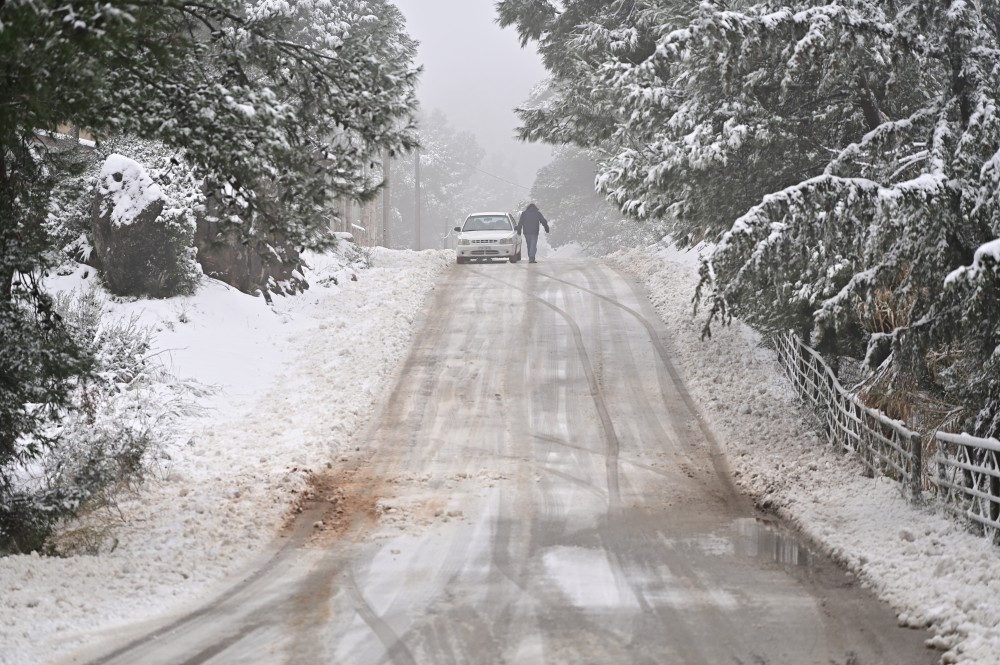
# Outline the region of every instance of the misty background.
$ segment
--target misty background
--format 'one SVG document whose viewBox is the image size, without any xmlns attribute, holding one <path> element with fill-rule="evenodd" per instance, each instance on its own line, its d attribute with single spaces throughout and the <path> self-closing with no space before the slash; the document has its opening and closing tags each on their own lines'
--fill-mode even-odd
<svg viewBox="0 0 1000 665">
<path fill-rule="evenodd" d="M 423 68 L 417 92 L 424 112 L 442 111 L 457 130 L 472 132 L 481 146 L 489 153 L 504 157 L 509 162 L 517 183 L 530 188 L 536 172 L 551 159 L 551 147 L 521 142 L 515 138 L 515 129 L 519 123 L 513 109 L 526 101 L 532 88 L 545 79 L 547 74 L 534 47 L 521 48 L 516 33 L 512 28 L 502 29 L 496 24 L 495 0 L 394 0 L 406 19 L 406 31 L 419 43 L 417 61 Z"/>
<path fill-rule="evenodd" d="M 588 153 L 577 148 L 522 142 L 515 137 L 520 121 L 513 109 L 526 104 L 534 91 L 546 84 L 548 76 L 534 47 L 521 48 L 516 31 L 502 28 L 496 23 L 495 0 L 395 0 L 406 21 L 406 32 L 419 43 L 416 61 L 422 68 L 417 90 L 421 108 L 418 117 L 420 136 L 420 207 L 418 224 L 416 200 L 416 154 L 401 155 L 392 162 L 390 172 L 391 246 L 420 249 L 454 247 L 454 230 L 470 212 L 505 211 L 518 215 L 528 202 L 536 202 L 549 221 L 552 232 L 548 237 L 552 246 L 575 244 L 586 253 L 601 254 L 648 239 L 648 232 L 625 220 L 593 190 L 596 166 Z"/>
</svg>

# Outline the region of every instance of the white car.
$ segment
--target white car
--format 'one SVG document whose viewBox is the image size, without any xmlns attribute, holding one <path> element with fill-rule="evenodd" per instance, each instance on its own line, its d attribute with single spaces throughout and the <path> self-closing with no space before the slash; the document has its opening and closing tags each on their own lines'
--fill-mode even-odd
<svg viewBox="0 0 1000 665">
<path fill-rule="evenodd" d="M 456 245 L 456 257 L 459 264 L 475 260 L 507 259 L 512 263 L 518 262 L 521 257 L 522 237 L 515 232 L 516 223 L 512 214 L 504 212 L 482 212 L 469 215 L 461 227 L 453 227 L 458 234 Z"/>
</svg>

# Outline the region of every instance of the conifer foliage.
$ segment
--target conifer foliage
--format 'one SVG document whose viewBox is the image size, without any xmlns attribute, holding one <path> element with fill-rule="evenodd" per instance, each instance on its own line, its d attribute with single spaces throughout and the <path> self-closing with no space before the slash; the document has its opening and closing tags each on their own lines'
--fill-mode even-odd
<svg viewBox="0 0 1000 665">
<path fill-rule="evenodd" d="M 10 465 L 28 459 L 53 442 L 43 435 L 44 424 L 68 407 L 69 383 L 87 372 L 92 362 L 68 332 L 39 283 L 46 270 L 59 261 L 56 250 L 64 231 L 51 226 L 52 191 L 63 175 L 60 155 L 47 149 L 43 135 L 66 122 L 104 137 L 120 134 L 157 140 L 195 170 L 222 221 L 238 229 L 246 243 L 262 254 L 278 251 L 266 241 L 276 234 L 293 246 L 321 249 L 331 238 L 320 232 L 328 222 L 332 197 L 341 194 L 362 198 L 374 193 L 361 172 L 385 150 L 400 151 L 415 144 L 411 115 L 415 107 L 415 44 L 404 34 L 402 14 L 386 0 L 263 0 L 247 3 L 234 0 L 109 0 L 96 3 L 73 0 L 7 0 L 0 5 L 0 352 L 0 532 L 9 509 Z"/>
<path fill-rule="evenodd" d="M 539 170 L 531 190 L 531 198 L 542 211 L 557 211 L 559 222 L 553 226 L 549 239 L 550 244 L 557 246 L 573 243 L 588 254 L 595 255 L 608 254 L 624 247 L 633 247 L 654 242 L 659 238 L 653 225 L 638 225 L 622 216 L 619 210 L 604 200 L 594 189 L 593 184 L 596 173 L 595 162 L 587 152 L 570 146 L 556 148 L 551 162 Z"/>
<path fill-rule="evenodd" d="M 981 435 L 1000 435 L 1000 235 L 1000 125 L 997 114 L 1000 80 L 1000 10 L 995 0 L 912 0 L 888 3 L 874 0 L 800 0 L 788 2 L 642 0 L 635 2 L 504 0 L 498 4 L 501 23 L 517 27 L 524 41 L 536 40 L 553 77 L 550 87 L 522 110 L 523 138 L 576 143 L 602 152 L 597 187 L 636 220 L 665 219 L 673 237 L 683 243 L 708 239 L 718 245 L 703 265 L 700 294 L 709 300 L 708 324 L 736 315 L 765 330 L 795 328 L 832 356 L 850 355 L 867 360 L 872 379 L 890 393 L 902 387 L 963 408 L 962 427 Z"/>
</svg>

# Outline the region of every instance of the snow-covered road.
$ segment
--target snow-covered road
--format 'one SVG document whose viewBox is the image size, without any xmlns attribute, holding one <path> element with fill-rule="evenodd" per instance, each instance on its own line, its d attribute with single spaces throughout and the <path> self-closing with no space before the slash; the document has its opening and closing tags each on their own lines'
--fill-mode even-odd
<svg viewBox="0 0 1000 665">
<path fill-rule="evenodd" d="M 424 383 L 411 385 L 422 409 L 387 407 L 372 421 L 371 410 L 405 355 L 427 294 L 456 273 L 446 252 L 377 252 L 371 271 L 318 262 L 313 291 L 271 307 L 212 282 L 191 299 L 116 304 L 121 313 L 141 310 L 144 321 L 154 324 L 177 372 L 220 387 L 209 414 L 180 433 L 158 480 L 122 508 L 128 521 L 115 532 L 117 548 L 100 556 L 57 559 L 23 556 L 0 559 L 0 664 L 83 662 L 197 610 L 269 561 L 315 593 L 299 607 L 296 635 L 309 634 L 326 615 L 311 611 L 321 605 L 350 617 L 336 645 L 312 641 L 314 653 L 373 654 L 397 644 L 394 657 L 422 660 L 417 644 L 431 644 L 449 616 L 457 621 L 453 639 L 480 644 L 487 655 L 499 649 L 469 607 L 509 608 L 511 658 L 539 662 L 559 645 L 621 645 L 620 637 L 674 605 L 678 621 L 693 607 L 739 610 L 744 596 L 707 591 L 696 571 L 664 558 L 694 548 L 707 560 L 724 554 L 765 573 L 760 606 L 774 612 L 791 603 L 806 618 L 839 623 L 851 617 L 814 612 L 808 570 L 838 585 L 855 579 L 892 605 L 900 624 L 929 629 L 948 663 L 1000 664 L 1000 560 L 996 549 L 930 508 L 914 510 L 888 482 L 862 478 L 851 460 L 828 452 L 802 419 L 772 358 L 744 328 L 720 329 L 704 344 L 689 309 L 694 276 L 689 255 L 638 251 L 615 256 L 612 263 L 644 284 L 664 323 L 660 323 L 635 292 L 613 294 L 658 328 L 674 365 L 718 440 L 740 490 L 770 506 L 852 570 L 847 576 L 819 565 L 795 540 L 756 522 L 722 490 L 708 503 L 693 501 L 698 519 L 718 527 L 709 538 L 693 536 L 687 523 L 664 535 L 661 526 L 688 508 L 682 493 L 717 475 L 710 458 L 678 466 L 679 454 L 653 455 L 656 436 L 642 436 L 642 393 L 664 391 L 664 377 L 647 378 L 657 358 L 619 308 L 560 283 L 527 289 L 576 320 L 594 375 L 584 377 L 572 325 L 530 340 L 529 348 L 555 348 L 551 356 L 495 356 L 487 338 L 457 346 L 464 353 L 483 354 L 503 370 L 487 379 L 461 363 L 429 357 L 398 376 L 418 375 L 433 366 L 450 380 L 451 411 L 432 407 L 443 395 Z M 489 273 L 464 289 L 459 307 L 480 308 L 469 330 L 530 308 L 555 321 L 558 311 L 533 299 L 496 310 L 474 294 L 527 286 L 506 278 L 528 267 L 500 265 L 467 270 Z M 608 433 L 598 407 L 569 407 L 569 388 L 589 386 L 628 385 L 625 397 L 605 392 L 605 408 L 620 444 L 618 455 L 564 444 L 578 425 Z M 546 624 L 563 642 L 520 630 L 553 599 L 582 616 L 608 616 L 608 607 L 623 607 L 634 622 L 592 621 L 585 637 L 570 632 L 572 621 Z M 528 361 L 562 388 L 527 397 L 521 419 L 504 413 L 514 401 L 496 381 L 520 372 Z M 441 442 L 467 398 L 486 415 L 522 423 L 491 436 L 482 427 L 466 431 L 466 447 L 450 449 Z M 379 428 L 391 420 L 433 422 L 423 455 L 416 440 L 353 439 L 362 423 Z M 311 490 L 325 523 L 275 539 L 290 508 Z M 232 643 L 255 645 L 258 662 L 284 662 L 289 632 L 262 648 L 271 632 L 250 630 Z M 599 527 L 614 495 L 610 459 L 617 459 L 619 508 L 646 513 L 621 532 Z M 574 262 L 551 261 L 531 268 L 595 291 L 597 268 L 583 281 L 568 276 Z M 275 552 L 287 543 L 317 537 L 322 544 L 290 557 Z M 748 635 L 730 625 L 710 640 L 719 650 Z M 622 366 L 607 362 L 629 328 L 626 357 L 642 358 Z M 785 578 L 798 593 L 779 599 L 769 592 L 773 578 Z M 592 321 L 617 309 L 605 337 L 591 332 Z M 851 634 L 836 628 L 822 635 L 827 644 L 840 645 Z M 766 622 L 756 633 L 761 643 L 779 639 Z M 439 334 L 425 351 L 446 349 L 449 339 Z M 913 662 L 932 662 L 942 654 L 927 649 Z M 696 648 L 698 641 L 680 636 L 678 649 Z M 694 574 L 681 595 L 670 588 Z M 917 644 L 929 634 L 910 630 Z M 506 458 L 496 452 L 517 445 Z"/>
<path fill-rule="evenodd" d="M 313 496 L 291 542 L 304 537 L 304 546 L 281 551 L 259 575 L 195 613 L 100 657 L 94 663 L 440 663 L 715 662 L 932 664 L 936 657 L 924 648 L 922 634 L 897 627 L 894 616 L 835 567 L 802 547 L 790 535 L 756 520 L 749 502 L 734 489 L 723 453 L 673 365 L 665 333 L 641 291 L 610 269 L 590 260 L 564 259 L 536 266 L 502 264 L 454 268 L 444 276 L 395 385 L 353 450 L 311 477 Z M 314 343 L 312 363 L 321 367 L 329 356 Z M 304 390 L 317 383 L 323 372 L 302 376 Z"/>
</svg>

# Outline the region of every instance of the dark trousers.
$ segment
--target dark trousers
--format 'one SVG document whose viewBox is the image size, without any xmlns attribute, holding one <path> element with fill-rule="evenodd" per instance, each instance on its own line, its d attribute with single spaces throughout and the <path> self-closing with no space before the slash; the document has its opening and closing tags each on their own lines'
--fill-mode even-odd
<svg viewBox="0 0 1000 665">
<path fill-rule="evenodd" d="M 529 234 L 525 233 L 524 237 L 527 247 L 528 256 L 529 260 L 534 260 L 536 255 L 538 236 L 538 234 Z"/>
</svg>

